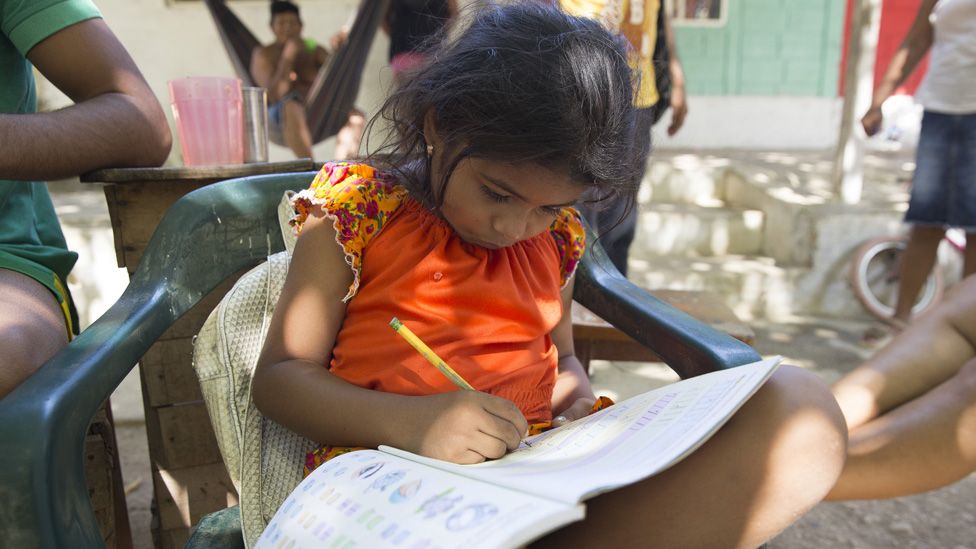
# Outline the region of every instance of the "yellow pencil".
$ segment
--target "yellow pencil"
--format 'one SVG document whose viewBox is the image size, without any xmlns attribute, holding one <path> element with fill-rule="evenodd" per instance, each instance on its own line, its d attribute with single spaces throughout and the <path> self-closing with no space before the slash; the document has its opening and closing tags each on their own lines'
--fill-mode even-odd
<svg viewBox="0 0 976 549">
<path fill-rule="evenodd" d="M 468 390 L 476 390 L 449 366 L 408 328 L 404 325 L 395 317 L 390 321 L 390 326 L 435 367 L 452 382 L 460 388 Z"/>
</svg>

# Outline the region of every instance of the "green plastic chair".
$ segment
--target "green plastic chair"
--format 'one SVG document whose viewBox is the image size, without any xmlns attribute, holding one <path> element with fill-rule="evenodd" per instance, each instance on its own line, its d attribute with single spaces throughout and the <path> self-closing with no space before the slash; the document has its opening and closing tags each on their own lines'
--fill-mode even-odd
<svg viewBox="0 0 976 549">
<path fill-rule="evenodd" d="M 16 390 L 0 401 L 0 539 L 0 547 L 103 547 L 102 541 L 88 495 L 82 460 L 84 435 L 91 416 L 162 333 L 227 277 L 284 249 L 276 211 L 284 191 L 306 188 L 314 173 L 301 173 L 247 177 L 218 183 L 187 194 L 175 203 L 160 223 L 124 293 L 109 310 Z M 621 277 L 599 246 L 590 246 L 577 272 L 575 300 L 653 350 L 683 378 L 753 362 L 761 358 L 752 348 L 667 305 Z M 242 547 L 237 509 L 231 508 L 204 517 L 187 546 L 202 547 Z"/>
</svg>

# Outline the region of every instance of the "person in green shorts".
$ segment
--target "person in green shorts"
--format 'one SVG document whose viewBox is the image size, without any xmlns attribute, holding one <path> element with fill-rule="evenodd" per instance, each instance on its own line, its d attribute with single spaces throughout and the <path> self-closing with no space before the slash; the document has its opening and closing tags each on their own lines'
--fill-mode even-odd
<svg viewBox="0 0 976 549">
<path fill-rule="evenodd" d="M 89 0 L 0 0 L 0 202 L 0 398 L 4 397 L 67 343 L 79 326 L 65 281 L 78 256 L 68 250 L 44 180 L 69 177 L 102 167 L 159 166 L 170 153 L 171 134 L 162 109 L 135 64 Z M 32 65 L 76 104 L 52 113 L 36 113 L 36 91 Z"/>
</svg>

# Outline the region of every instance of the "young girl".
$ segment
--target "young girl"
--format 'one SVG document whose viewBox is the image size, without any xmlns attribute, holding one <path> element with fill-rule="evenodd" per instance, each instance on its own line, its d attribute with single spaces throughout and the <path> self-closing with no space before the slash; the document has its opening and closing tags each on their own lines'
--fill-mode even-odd
<svg viewBox="0 0 976 549">
<path fill-rule="evenodd" d="M 621 194 L 633 199 L 637 169 L 644 159 L 633 143 L 632 79 L 624 48 L 595 21 L 567 16 L 555 8 L 538 5 L 512 5 L 479 11 L 467 31 L 432 54 L 430 62 L 394 91 L 380 113 L 391 125 L 390 155 L 379 166 L 328 164 L 295 202 L 300 235 L 253 381 L 253 400 L 262 413 L 309 438 L 329 445 L 308 458 L 310 468 L 346 447 L 388 445 L 460 464 L 498 458 L 517 446 L 531 423 L 572 420 L 588 413 L 595 399 L 586 375 L 574 354 L 570 312 L 574 269 L 583 251 L 583 229 L 571 203 Z M 843 421 L 829 392 L 812 374 L 784 367 L 701 449 L 661 475 L 587 501 L 587 519 L 548 535 L 540 544 L 700 546 L 755 546 L 780 531 L 825 496 L 841 469 L 846 440 Z M 395 315 L 479 391 L 460 391 L 387 325 Z"/>
</svg>

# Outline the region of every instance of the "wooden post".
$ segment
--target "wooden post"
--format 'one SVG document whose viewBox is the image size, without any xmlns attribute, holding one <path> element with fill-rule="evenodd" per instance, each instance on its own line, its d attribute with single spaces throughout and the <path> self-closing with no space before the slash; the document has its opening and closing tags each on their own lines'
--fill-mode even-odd
<svg viewBox="0 0 976 549">
<path fill-rule="evenodd" d="M 880 22 L 881 0 L 851 0 L 853 4 L 844 87 L 843 109 L 838 142 L 835 153 L 832 180 L 835 193 L 844 203 L 855 204 L 860 201 L 863 187 L 863 164 L 866 135 L 860 125 L 860 118 L 870 106 L 873 90 L 873 75 Z"/>
</svg>

